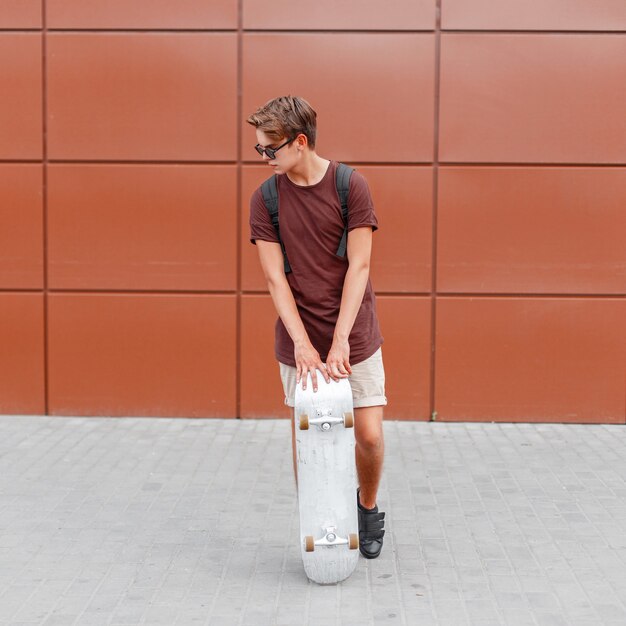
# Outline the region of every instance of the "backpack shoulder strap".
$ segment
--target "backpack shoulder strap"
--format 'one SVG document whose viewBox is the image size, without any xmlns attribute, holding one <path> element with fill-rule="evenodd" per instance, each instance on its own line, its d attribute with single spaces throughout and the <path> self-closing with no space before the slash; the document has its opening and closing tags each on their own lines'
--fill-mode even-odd
<svg viewBox="0 0 626 626">
<path fill-rule="evenodd" d="M 345 257 L 347 252 L 348 217 L 348 200 L 350 179 L 354 169 L 342 163 L 338 163 L 336 171 L 336 187 L 341 206 L 344 225 L 344 231 L 338 248 L 336 254 L 340 257 Z"/>
<path fill-rule="evenodd" d="M 284 244 L 280 236 L 279 221 L 279 202 L 277 186 L 277 175 L 273 176 L 264 181 L 261 188 L 263 199 L 271 219 L 272 224 L 275 230 L 280 243 L 284 261 L 284 270 L 286 274 L 291 272 L 285 249 Z"/>
</svg>

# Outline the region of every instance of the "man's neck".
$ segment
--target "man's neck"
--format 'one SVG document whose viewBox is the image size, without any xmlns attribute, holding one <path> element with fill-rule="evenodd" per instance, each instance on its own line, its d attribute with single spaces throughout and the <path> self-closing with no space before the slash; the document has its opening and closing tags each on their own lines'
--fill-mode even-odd
<svg viewBox="0 0 626 626">
<path fill-rule="evenodd" d="M 312 152 L 305 156 L 299 164 L 286 173 L 290 181 L 299 186 L 310 186 L 319 183 L 325 175 L 330 163 L 327 159 L 323 158 Z"/>
</svg>

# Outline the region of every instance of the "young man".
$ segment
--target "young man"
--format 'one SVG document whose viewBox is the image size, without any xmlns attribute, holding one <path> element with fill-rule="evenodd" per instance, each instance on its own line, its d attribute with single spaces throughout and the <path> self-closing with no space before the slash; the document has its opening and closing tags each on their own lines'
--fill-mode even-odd
<svg viewBox="0 0 626 626">
<path fill-rule="evenodd" d="M 260 187 L 252 195 L 250 209 L 251 242 L 256 244 L 267 284 L 279 318 L 276 324 L 275 348 L 287 405 L 293 406 L 296 385 L 301 383 L 305 389 L 309 372 L 314 390 L 333 379 L 349 378 L 353 392 L 355 420 L 356 462 L 360 488 L 358 494 L 360 552 L 367 558 L 376 558 L 382 549 L 384 513 L 378 511 L 376 500 L 383 464 L 383 407 L 386 403 L 381 345 L 383 341 L 376 313 L 375 298 L 369 278 L 372 233 L 378 225 L 367 183 L 359 171 L 352 172 L 349 185 L 347 231 L 347 254 L 342 257 L 336 253 L 345 228 L 335 181 L 337 162 L 322 158 L 316 152 L 316 113 L 303 98 L 285 96 L 269 101 L 246 120 L 256 128 L 257 143 L 255 147 L 276 177 L 279 205 L 280 237 L 273 224 Z M 286 273 L 281 241 L 291 270 Z M 292 439 L 295 472 L 295 434 L 292 420 Z"/>
</svg>

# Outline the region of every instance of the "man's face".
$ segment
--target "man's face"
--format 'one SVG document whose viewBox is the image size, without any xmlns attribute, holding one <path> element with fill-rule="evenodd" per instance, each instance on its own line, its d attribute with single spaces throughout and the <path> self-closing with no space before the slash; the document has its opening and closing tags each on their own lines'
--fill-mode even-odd
<svg viewBox="0 0 626 626">
<path fill-rule="evenodd" d="M 267 148 L 277 150 L 272 159 L 265 151 L 262 156 L 263 160 L 268 163 L 275 173 L 284 173 L 292 168 L 296 163 L 298 159 L 298 155 L 293 138 L 285 137 L 278 141 L 273 140 L 266 135 L 263 131 L 257 129 L 256 133 L 258 145 L 263 148 Z"/>
</svg>

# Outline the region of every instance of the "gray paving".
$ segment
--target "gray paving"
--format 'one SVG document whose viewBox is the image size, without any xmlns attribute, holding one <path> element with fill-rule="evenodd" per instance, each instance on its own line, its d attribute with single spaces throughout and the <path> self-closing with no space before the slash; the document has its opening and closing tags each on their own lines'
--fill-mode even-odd
<svg viewBox="0 0 626 626">
<path fill-rule="evenodd" d="M 239 626 L 434 625 L 589 626 L 626 624 L 626 431 L 624 426 L 584 425 L 464 424 L 385 422 L 387 458 L 379 505 L 388 513 L 388 532 L 382 556 L 376 561 L 361 560 L 353 577 L 338 586 L 320 587 L 308 582 L 301 569 L 288 422 L 276 420 L 244 421 L 131 418 L 122 419 L 0 416 L 0 625 L 72 626 L 146 624 Z"/>
</svg>

